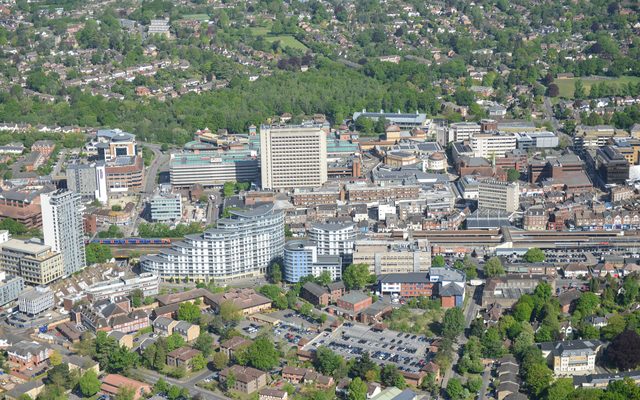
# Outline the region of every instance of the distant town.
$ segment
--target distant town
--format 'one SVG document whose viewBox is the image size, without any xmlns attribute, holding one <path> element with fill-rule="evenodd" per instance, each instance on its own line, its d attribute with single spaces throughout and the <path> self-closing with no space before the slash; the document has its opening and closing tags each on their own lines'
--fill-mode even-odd
<svg viewBox="0 0 640 400">
<path fill-rule="evenodd" d="M 583 400 L 640 399 L 640 10 L 636 1 L 517 1 L 311 0 L 307 1 L 127 0 L 15 0 L 0 3 L 0 400 L 227 400 Z"/>
</svg>

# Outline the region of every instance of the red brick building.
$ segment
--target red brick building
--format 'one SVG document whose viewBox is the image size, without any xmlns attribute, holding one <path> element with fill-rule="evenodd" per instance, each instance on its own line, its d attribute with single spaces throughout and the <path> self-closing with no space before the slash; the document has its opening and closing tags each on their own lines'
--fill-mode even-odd
<svg viewBox="0 0 640 400">
<path fill-rule="evenodd" d="M 372 298 L 368 295 L 362 292 L 348 292 L 337 301 L 337 306 L 352 313 L 357 314 L 372 305 Z"/>
</svg>

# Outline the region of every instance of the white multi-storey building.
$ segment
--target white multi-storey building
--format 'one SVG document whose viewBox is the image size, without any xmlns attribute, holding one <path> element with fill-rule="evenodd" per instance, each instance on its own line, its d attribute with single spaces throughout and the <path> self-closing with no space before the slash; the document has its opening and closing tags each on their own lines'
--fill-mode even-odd
<svg viewBox="0 0 640 400">
<path fill-rule="evenodd" d="M 302 241 L 289 241 L 284 248 L 284 278 L 287 282 L 296 283 L 302 278 L 310 275 L 316 277 L 320 276 L 323 272 L 328 272 L 334 281 L 341 278 L 342 264 L 341 258 L 336 255 L 319 255 L 318 249 L 314 244 Z"/>
<path fill-rule="evenodd" d="M 58 190 L 51 193 L 41 194 L 41 203 L 44 240 L 45 244 L 51 247 L 53 251 L 61 253 L 63 259 L 65 275 L 70 275 L 84 268 L 86 264 L 82 212 L 84 208 L 79 194 L 66 190 Z"/>
<path fill-rule="evenodd" d="M 283 255 L 284 243 L 284 215 L 282 211 L 274 209 L 274 205 L 263 205 L 253 209 L 230 211 L 232 217 L 218 220 L 217 228 L 207 230 L 203 234 L 186 236 L 184 240 L 176 243 L 169 249 L 163 250 L 160 254 L 144 256 L 141 259 L 142 270 L 156 274 L 163 280 L 174 279 L 187 279 L 195 281 L 228 281 L 241 278 L 261 276 L 265 274 L 268 266 L 273 259 Z"/>
<path fill-rule="evenodd" d="M 85 289 L 85 292 L 91 301 L 97 301 L 122 296 L 129 296 L 135 290 L 141 290 L 145 297 L 159 294 L 159 279 L 157 275 L 145 272 L 138 276 L 128 277 L 123 277 L 97 283 Z"/>
<path fill-rule="evenodd" d="M 454 123 L 449 126 L 449 139 L 453 141 L 462 142 L 460 141 L 468 140 L 477 134 L 481 134 L 481 127 L 478 123 L 472 122 L 460 122 L 458 123 Z"/>
<path fill-rule="evenodd" d="M 478 207 L 481 209 L 492 209 L 510 212 L 516 212 L 519 208 L 519 184 L 516 182 L 507 182 L 490 179 L 478 182 Z"/>
<path fill-rule="evenodd" d="M 474 153 L 475 157 L 493 158 L 494 157 L 504 157 L 506 152 L 516 149 L 517 140 L 514 134 L 510 133 L 492 134 L 494 133 L 481 133 L 473 136 L 470 140 L 470 146 Z"/>
<path fill-rule="evenodd" d="M 260 131 L 261 171 L 262 187 L 266 189 L 294 188 L 299 187 L 319 187 L 327 181 L 327 147 L 326 134 L 319 125 L 288 126 L 274 126 L 262 125 Z"/>
<path fill-rule="evenodd" d="M 150 199 L 149 204 L 150 217 L 152 221 L 163 222 L 180 220 L 182 216 L 182 199 L 180 193 L 160 193 L 155 195 Z"/>
<path fill-rule="evenodd" d="M 316 223 L 312 224 L 308 234 L 311 241 L 316 247 L 319 255 L 336 255 L 342 257 L 343 263 L 350 263 L 352 257 L 356 236 L 356 227 L 354 223 L 349 223 L 332 222 L 328 223 Z"/>
<path fill-rule="evenodd" d="M 30 315 L 36 315 L 42 312 L 53 308 L 54 304 L 54 294 L 49 287 L 39 286 L 25 291 L 18 296 L 18 303 L 20 312 Z"/>
</svg>

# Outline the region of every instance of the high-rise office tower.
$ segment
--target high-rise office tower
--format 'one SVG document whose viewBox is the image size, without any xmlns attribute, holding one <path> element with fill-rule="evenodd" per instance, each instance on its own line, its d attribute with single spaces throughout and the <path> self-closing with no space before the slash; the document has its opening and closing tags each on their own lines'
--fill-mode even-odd
<svg viewBox="0 0 640 400">
<path fill-rule="evenodd" d="M 319 125 L 285 126 L 275 126 L 263 125 L 260 130 L 261 174 L 263 188 L 270 189 L 305 187 L 319 187 L 327 181 L 327 151 L 326 134 Z"/>
<path fill-rule="evenodd" d="M 62 254 L 64 266 L 64 274 L 69 275 L 84 268 L 86 264 L 82 215 L 83 207 L 80 194 L 66 190 L 57 190 L 51 193 L 41 194 L 41 203 L 44 240 L 46 245 L 51 246 L 52 250 Z"/>
</svg>

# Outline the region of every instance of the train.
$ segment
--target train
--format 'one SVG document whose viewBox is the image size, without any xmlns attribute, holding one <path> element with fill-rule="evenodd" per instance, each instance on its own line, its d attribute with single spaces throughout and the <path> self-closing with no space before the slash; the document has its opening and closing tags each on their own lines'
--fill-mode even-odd
<svg viewBox="0 0 640 400">
<path fill-rule="evenodd" d="M 171 238 L 144 238 L 132 237 L 130 238 L 95 238 L 88 241 L 88 243 L 92 243 L 108 245 L 164 245 L 171 244 L 172 240 Z"/>
</svg>

